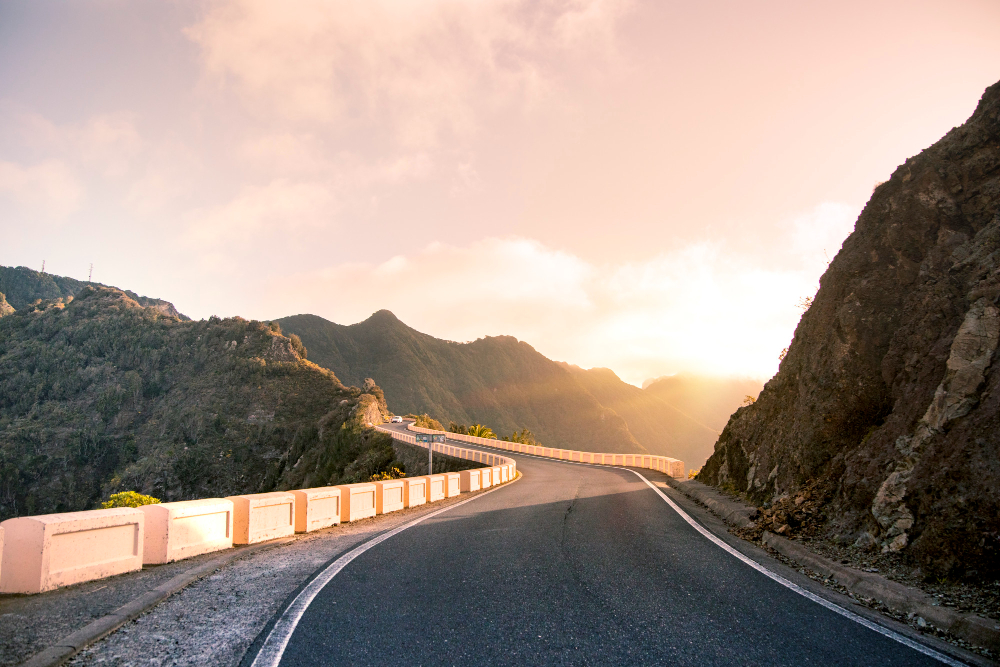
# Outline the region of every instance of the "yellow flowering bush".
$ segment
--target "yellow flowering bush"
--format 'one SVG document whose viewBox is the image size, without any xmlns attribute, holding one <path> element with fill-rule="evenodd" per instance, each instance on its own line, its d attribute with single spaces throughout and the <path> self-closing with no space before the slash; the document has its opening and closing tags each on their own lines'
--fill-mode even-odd
<svg viewBox="0 0 1000 667">
<path fill-rule="evenodd" d="M 393 467 L 388 471 L 383 471 L 372 475 L 369 481 L 385 481 L 403 478 L 406 474 L 397 467 Z"/>
<path fill-rule="evenodd" d="M 160 499 L 133 491 L 126 491 L 117 493 L 111 495 L 108 500 L 102 503 L 102 508 L 106 509 L 126 507 L 136 508 L 145 505 L 161 503 Z"/>
</svg>

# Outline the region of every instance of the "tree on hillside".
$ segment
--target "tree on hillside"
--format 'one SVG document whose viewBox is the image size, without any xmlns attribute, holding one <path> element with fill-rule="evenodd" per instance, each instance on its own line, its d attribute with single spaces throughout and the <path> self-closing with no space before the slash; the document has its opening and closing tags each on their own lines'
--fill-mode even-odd
<svg viewBox="0 0 1000 667">
<path fill-rule="evenodd" d="M 496 439 L 497 437 L 494 433 L 491 428 L 478 424 L 474 424 L 468 428 L 468 435 L 475 437 L 490 439 Z"/>
<path fill-rule="evenodd" d="M 506 441 L 531 445 L 535 445 L 539 444 L 536 440 L 532 432 L 529 429 L 525 428 L 520 431 L 521 432 L 515 431 L 510 435 L 512 436 L 501 438 Z"/>
<path fill-rule="evenodd" d="M 405 417 L 410 418 L 415 420 L 415 426 L 423 428 L 443 431 L 445 430 L 442 424 L 437 420 L 431 417 L 427 414 L 420 415 L 410 414 Z"/>
<path fill-rule="evenodd" d="M 468 434 L 468 429 L 465 425 L 456 423 L 457 422 L 451 421 L 449 427 L 449 432 L 460 434 Z"/>
</svg>

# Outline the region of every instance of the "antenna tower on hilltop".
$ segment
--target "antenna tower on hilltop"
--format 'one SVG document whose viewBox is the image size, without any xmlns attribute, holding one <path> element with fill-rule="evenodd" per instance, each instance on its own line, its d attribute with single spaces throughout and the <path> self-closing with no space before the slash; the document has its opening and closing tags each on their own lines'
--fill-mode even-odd
<svg viewBox="0 0 1000 667">
<path fill-rule="evenodd" d="M 88 283 L 92 282 L 93 265 L 91 262 L 88 277 Z"/>
<path fill-rule="evenodd" d="M 45 260 L 43 260 L 41 271 L 42 274 L 46 273 L 45 272 Z"/>
</svg>

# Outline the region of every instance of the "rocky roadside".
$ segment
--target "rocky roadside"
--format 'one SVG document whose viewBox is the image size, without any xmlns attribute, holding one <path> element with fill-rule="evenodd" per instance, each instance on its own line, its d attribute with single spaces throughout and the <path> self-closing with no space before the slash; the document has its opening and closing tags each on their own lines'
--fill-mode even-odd
<svg viewBox="0 0 1000 667">
<path fill-rule="evenodd" d="M 821 494 L 806 492 L 789 500 L 797 516 L 790 519 L 802 530 L 790 529 L 788 506 L 760 510 L 714 488 L 695 481 L 668 480 L 671 486 L 725 520 L 731 533 L 764 549 L 781 562 L 829 588 L 893 619 L 905 623 L 922 634 L 931 635 L 993 660 L 1000 654 L 1000 582 L 985 583 L 939 580 L 928 581 L 918 570 L 907 566 L 898 554 L 878 551 L 871 545 L 836 545 L 816 537 L 814 527 L 819 524 Z M 781 528 L 791 539 L 770 531 Z"/>
</svg>

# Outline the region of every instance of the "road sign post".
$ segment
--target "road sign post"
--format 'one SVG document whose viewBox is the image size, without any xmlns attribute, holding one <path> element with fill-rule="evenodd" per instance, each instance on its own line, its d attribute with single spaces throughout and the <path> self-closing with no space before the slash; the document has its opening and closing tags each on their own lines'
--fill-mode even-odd
<svg viewBox="0 0 1000 667">
<path fill-rule="evenodd" d="M 426 443 L 428 448 L 428 475 L 433 474 L 433 443 L 444 443 L 446 440 L 446 434 L 418 433 L 415 436 L 415 441 L 419 443 Z"/>
</svg>

